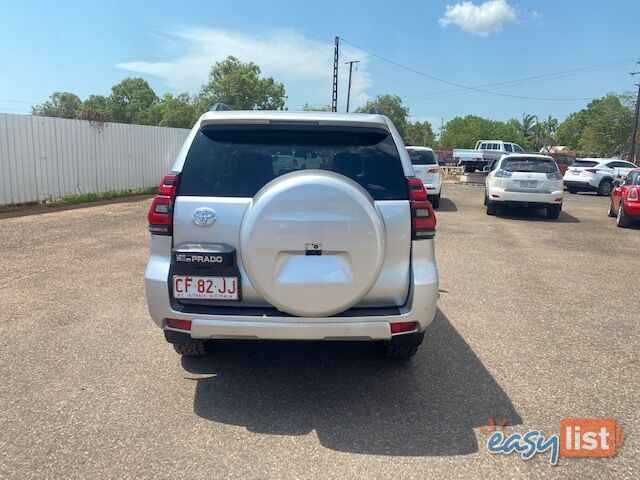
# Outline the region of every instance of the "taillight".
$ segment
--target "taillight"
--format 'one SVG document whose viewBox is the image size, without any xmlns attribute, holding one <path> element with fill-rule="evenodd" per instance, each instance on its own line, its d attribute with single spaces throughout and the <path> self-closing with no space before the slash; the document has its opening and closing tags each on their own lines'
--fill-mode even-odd
<svg viewBox="0 0 640 480">
<path fill-rule="evenodd" d="M 432 167 L 427 169 L 427 173 L 438 173 L 439 169 L 438 167 Z"/>
<path fill-rule="evenodd" d="M 436 222 L 436 218 L 431 204 L 427 199 L 427 194 L 421 179 L 414 177 L 407 177 L 407 181 L 409 193 L 409 199 L 411 211 L 412 237 L 413 240 L 422 239 L 433 238 L 435 234 Z"/>
<path fill-rule="evenodd" d="M 590 173 L 594 173 L 594 174 L 598 172 L 598 170 L 593 168 L 586 168 L 588 169 L 583 170 Z"/>
<path fill-rule="evenodd" d="M 628 190 L 627 196 L 627 200 L 630 201 L 638 201 L 639 199 L 638 188 L 632 188 Z"/>
<path fill-rule="evenodd" d="M 148 215 L 148 227 L 150 232 L 154 234 L 165 235 L 171 235 L 173 220 L 172 216 L 173 212 L 173 206 L 176 194 L 179 177 L 178 174 L 171 173 L 164 176 L 158 188 L 158 194 L 153 200 Z"/>
<path fill-rule="evenodd" d="M 165 318 L 166 326 L 168 327 L 181 330 L 190 331 L 191 329 L 191 320 L 187 320 L 167 318 L 166 320 Z"/>
<path fill-rule="evenodd" d="M 391 323 L 390 325 L 391 335 L 402 333 L 411 332 L 417 330 L 417 322 L 401 322 L 399 323 Z"/>
</svg>

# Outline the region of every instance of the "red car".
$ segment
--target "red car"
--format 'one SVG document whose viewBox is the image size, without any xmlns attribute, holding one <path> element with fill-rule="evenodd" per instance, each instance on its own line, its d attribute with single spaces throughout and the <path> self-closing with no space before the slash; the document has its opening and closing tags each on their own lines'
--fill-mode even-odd
<svg viewBox="0 0 640 480">
<path fill-rule="evenodd" d="M 569 166 L 571 166 L 576 160 L 574 156 L 562 153 L 549 153 L 548 155 L 554 158 L 559 170 L 563 176 L 566 172 Z"/>
<path fill-rule="evenodd" d="M 611 193 L 608 214 L 612 217 L 616 216 L 616 222 L 618 227 L 627 227 L 632 220 L 640 220 L 640 167 L 629 173 L 622 182 L 614 181 L 614 188 Z"/>
</svg>

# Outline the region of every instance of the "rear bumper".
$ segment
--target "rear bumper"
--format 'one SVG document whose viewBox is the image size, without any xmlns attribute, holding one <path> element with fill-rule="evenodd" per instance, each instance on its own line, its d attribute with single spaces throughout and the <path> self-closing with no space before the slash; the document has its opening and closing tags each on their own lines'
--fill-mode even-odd
<svg viewBox="0 0 640 480">
<path fill-rule="evenodd" d="M 499 188 L 494 187 L 489 193 L 489 199 L 493 202 L 516 204 L 528 204 L 532 206 L 561 205 L 563 198 L 563 191 L 559 190 L 548 193 L 537 193 L 525 192 L 509 191 Z"/>
<path fill-rule="evenodd" d="M 185 333 L 186 332 L 166 327 L 166 318 L 191 320 L 191 338 L 204 339 L 253 339 L 276 340 L 386 340 L 391 339 L 390 323 L 417 322 L 417 332 L 423 332 L 433 320 L 436 310 L 439 279 L 434 257 L 434 240 L 420 240 L 412 242 L 411 284 L 406 303 L 400 307 L 375 309 L 354 309 L 337 316 L 318 318 L 296 317 L 274 311 L 268 313 L 258 311 L 254 314 L 238 307 L 238 314 L 232 314 L 229 307 L 223 314 L 189 313 L 174 310 L 170 305 L 168 280 L 170 257 L 150 255 L 145 274 L 145 285 L 148 308 L 153 321 L 162 329 Z"/>
<path fill-rule="evenodd" d="M 424 183 L 424 186 L 428 196 L 437 196 L 441 193 L 442 183 L 440 182 L 438 183 Z"/>
<path fill-rule="evenodd" d="M 568 180 L 563 180 L 564 186 L 570 188 L 578 190 L 589 191 L 594 191 L 598 189 L 597 184 L 596 186 L 592 185 L 586 181 Z"/>
</svg>

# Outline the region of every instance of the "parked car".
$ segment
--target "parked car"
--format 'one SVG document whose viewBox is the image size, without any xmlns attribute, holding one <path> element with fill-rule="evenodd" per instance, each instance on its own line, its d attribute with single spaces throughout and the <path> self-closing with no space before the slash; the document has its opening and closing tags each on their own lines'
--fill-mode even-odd
<svg viewBox="0 0 640 480">
<path fill-rule="evenodd" d="M 546 209 L 547 218 L 557 219 L 561 213 L 563 198 L 563 188 L 562 177 L 553 158 L 545 155 L 537 154 L 513 154 L 504 156 L 490 167 L 485 167 L 488 172 L 485 184 L 485 201 L 487 215 L 495 215 L 499 206 L 517 206 Z"/>
<path fill-rule="evenodd" d="M 610 195 L 613 188 L 613 181 L 622 179 L 633 169 L 637 168 L 635 164 L 623 160 L 615 159 L 591 158 L 579 158 L 568 168 L 564 175 L 564 185 L 570 193 L 585 192 L 592 191 L 597 193 L 602 196 L 606 196 Z"/>
<path fill-rule="evenodd" d="M 464 171 L 468 173 L 477 170 L 483 170 L 485 166 L 490 165 L 499 159 L 503 154 L 520 153 L 524 153 L 524 150 L 517 144 L 500 140 L 479 140 L 474 149 L 453 149 L 453 156 L 459 166 L 464 167 Z"/>
<path fill-rule="evenodd" d="M 552 157 L 556 162 L 561 173 L 563 175 L 565 174 L 569 166 L 573 165 L 576 160 L 574 156 L 562 153 L 549 153 L 548 155 Z"/>
<path fill-rule="evenodd" d="M 384 115 L 272 111 L 228 111 L 217 109 L 201 116 L 187 138 L 170 173 L 164 177 L 149 210 L 150 250 L 145 276 L 146 296 L 150 315 L 179 354 L 196 356 L 208 354 L 215 339 L 290 340 L 371 340 L 379 343 L 388 358 L 407 358 L 414 355 L 434 317 L 438 292 L 438 277 L 434 249 L 436 218 L 422 181 L 415 176 L 409 156 L 393 123 Z"/>
<path fill-rule="evenodd" d="M 616 222 L 618 227 L 627 227 L 633 220 L 640 221 L 640 167 L 629 173 L 622 181 L 616 180 L 613 183 L 613 189 L 611 193 L 608 211 L 610 217 L 616 217 Z"/>
<path fill-rule="evenodd" d="M 422 181 L 426 190 L 428 198 L 434 208 L 439 208 L 442 185 L 442 176 L 437 159 L 432 149 L 428 147 L 412 146 L 407 146 L 406 148 L 412 163 L 414 175 Z"/>
</svg>

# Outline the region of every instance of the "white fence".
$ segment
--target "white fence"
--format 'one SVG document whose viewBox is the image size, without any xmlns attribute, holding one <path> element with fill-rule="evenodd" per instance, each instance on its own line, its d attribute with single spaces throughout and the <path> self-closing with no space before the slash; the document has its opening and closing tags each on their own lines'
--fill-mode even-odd
<svg viewBox="0 0 640 480">
<path fill-rule="evenodd" d="M 0 205 L 31 202 L 79 194 L 107 192 L 157 186 L 162 175 L 170 169 L 180 148 L 190 131 L 182 129 L 112 123 L 107 123 L 99 129 L 87 121 L 25 115 L 0 114 Z"/>
</svg>

